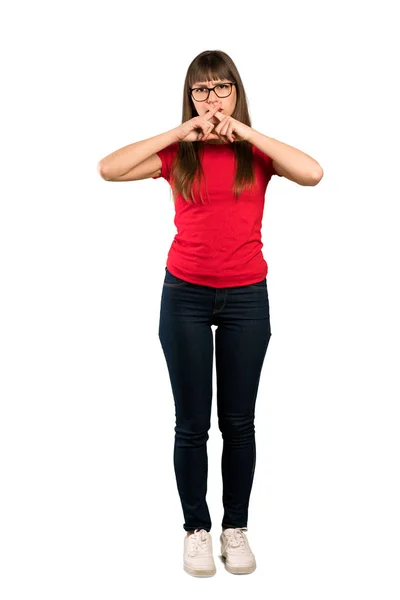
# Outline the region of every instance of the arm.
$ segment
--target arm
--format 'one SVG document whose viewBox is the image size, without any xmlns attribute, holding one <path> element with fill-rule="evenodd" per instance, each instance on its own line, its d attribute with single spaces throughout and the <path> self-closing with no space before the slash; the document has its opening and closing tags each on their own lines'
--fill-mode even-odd
<svg viewBox="0 0 400 600">
<path fill-rule="evenodd" d="M 97 169 L 103 179 L 110 180 L 116 179 L 125 175 L 138 165 L 156 153 L 178 140 L 176 132 L 176 128 L 147 139 L 133 143 L 115 151 L 98 162 Z"/>
<path fill-rule="evenodd" d="M 307 154 L 291 146 L 272 138 L 266 136 L 251 128 L 250 134 L 247 140 L 248 141 L 270 157 L 273 161 L 273 166 L 277 173 L 303 186 L 313 186 L 317 184 L 323 176 L 323 170 L 317 161 Z"/>
</svg>

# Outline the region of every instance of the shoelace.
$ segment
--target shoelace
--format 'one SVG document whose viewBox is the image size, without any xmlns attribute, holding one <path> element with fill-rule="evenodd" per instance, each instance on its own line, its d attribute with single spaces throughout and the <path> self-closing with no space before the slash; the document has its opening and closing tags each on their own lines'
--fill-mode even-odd
<svg viewBox="0 0 400 600">
<path fill-rule="evenodd" d="M 246 544 L 246 539 L 243 532 L 241 528 L 235 528 L 232 533 L 226 534 L 225 532 L 225 538 L 227 541 L 226 545 L 229 546 L 234 547 L 245 546 Z"/>
<path fill-rule="evenodd" d="M 201 552 L 207 550 L 208 546 L 208 532 L 202 528 L 201 530 L 195 530 L 195 532 L 189 536 L 189 540 L 191 545 L 190 550 L 191 553 Z"/>
</svg>

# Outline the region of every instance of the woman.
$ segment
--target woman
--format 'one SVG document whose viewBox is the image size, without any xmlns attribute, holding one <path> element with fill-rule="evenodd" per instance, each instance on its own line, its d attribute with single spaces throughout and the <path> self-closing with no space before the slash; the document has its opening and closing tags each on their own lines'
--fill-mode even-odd
<svg viewBox="0 0 400 600">
<path fill-rule="evenodd" d="M 208 576 L 216 573 L 212 550 L 211 520 L 206 500 L 208 463 L 206 446 L 210 424 L 212 397 L 213 340 L 211 325 L 215 325 L 218 423 L 223 439 L 222 468 L 224 514 L 220 542 L 226 569 L 232 573 L 252 573 L 257 565 L 246 535 L 249 501 L 256 461 L 255 431 L 254 426 L 255 404 L 263 362 L 271 335 L 268 294 L 266 278 L 268 266 L 262 254 L 261 229 L 266 187 L 273 175 L 283 176 L 301 185 L 316 185 L 324 175 L 321 166 L 307 154 L 256 131 L 251 126 L 245 91 L 238 70 L 230 57 L 222 51 L 204 51 L 189 64 L 184 85 L 182 124 L 172 130 L 122 148 L 105 157 L 98 165 L 101 176 L 108 181 L 129 181 L 162 177 L 168 181 L 173 191 L 177 232 L 169 251 L 161 300 L 159 337 L 167 363 L 176 411 L 174 467 L 184 518 L 184 569 L 191 575 Z"/>
</svg>

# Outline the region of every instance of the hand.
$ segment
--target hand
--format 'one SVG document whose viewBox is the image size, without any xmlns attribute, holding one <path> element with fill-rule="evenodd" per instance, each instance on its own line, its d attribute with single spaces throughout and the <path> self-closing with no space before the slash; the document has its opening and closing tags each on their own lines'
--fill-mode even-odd
<svg viewBox="0 0 400 600">
<path fill-rule="evenodd" d="M 220 123 L 213 130 L 216 135 L 205 134 L 202 140 L 219 138 L 229 142 L 240 141 L 247 141 L 251 132 L 251 127 L 248 126 L 233 118 L 229 115 L 225 115 L 220 112 L 215 112 L 214 116 Z"/>
<path fill-rule="evenodd" d="M 206 113 L 202 116 L 199 115 L 185 122 L 176 128 L 178 139 L 178 141 L 182 142 L 197 141 L 204 140 L 204 136 L 207 135 L 207 139 L 221 139 L 219 135 L 212 134 L 211 132 L 214 128 L 215 125 L 209 120 L 215 116 L 222 103 L 220 102 L 216 104 L 214 108 L 209 108 Z"/>
</svg>

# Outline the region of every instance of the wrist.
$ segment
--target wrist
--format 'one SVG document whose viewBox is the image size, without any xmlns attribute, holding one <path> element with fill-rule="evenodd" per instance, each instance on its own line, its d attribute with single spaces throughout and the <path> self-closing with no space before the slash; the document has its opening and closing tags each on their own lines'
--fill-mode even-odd
<svg viewBox="0 0 400 600">
<path fill-rule="evenodd" d="M 253 142 L 255 131 L 252 127 L 248 126 L 246 126 L 246 131 L 245 129 L 246 135 L 245 140 L 250 143 L 253 144 Z"/>
<path fill-rule="evenodd" d="M 180 131 L 181 126 L 177 126 L 171 130 L 171 133 L 173 138 L 173 142 L 177 142 L 181 141 L 181 137 L 179 133 Z"/>
</svg>

